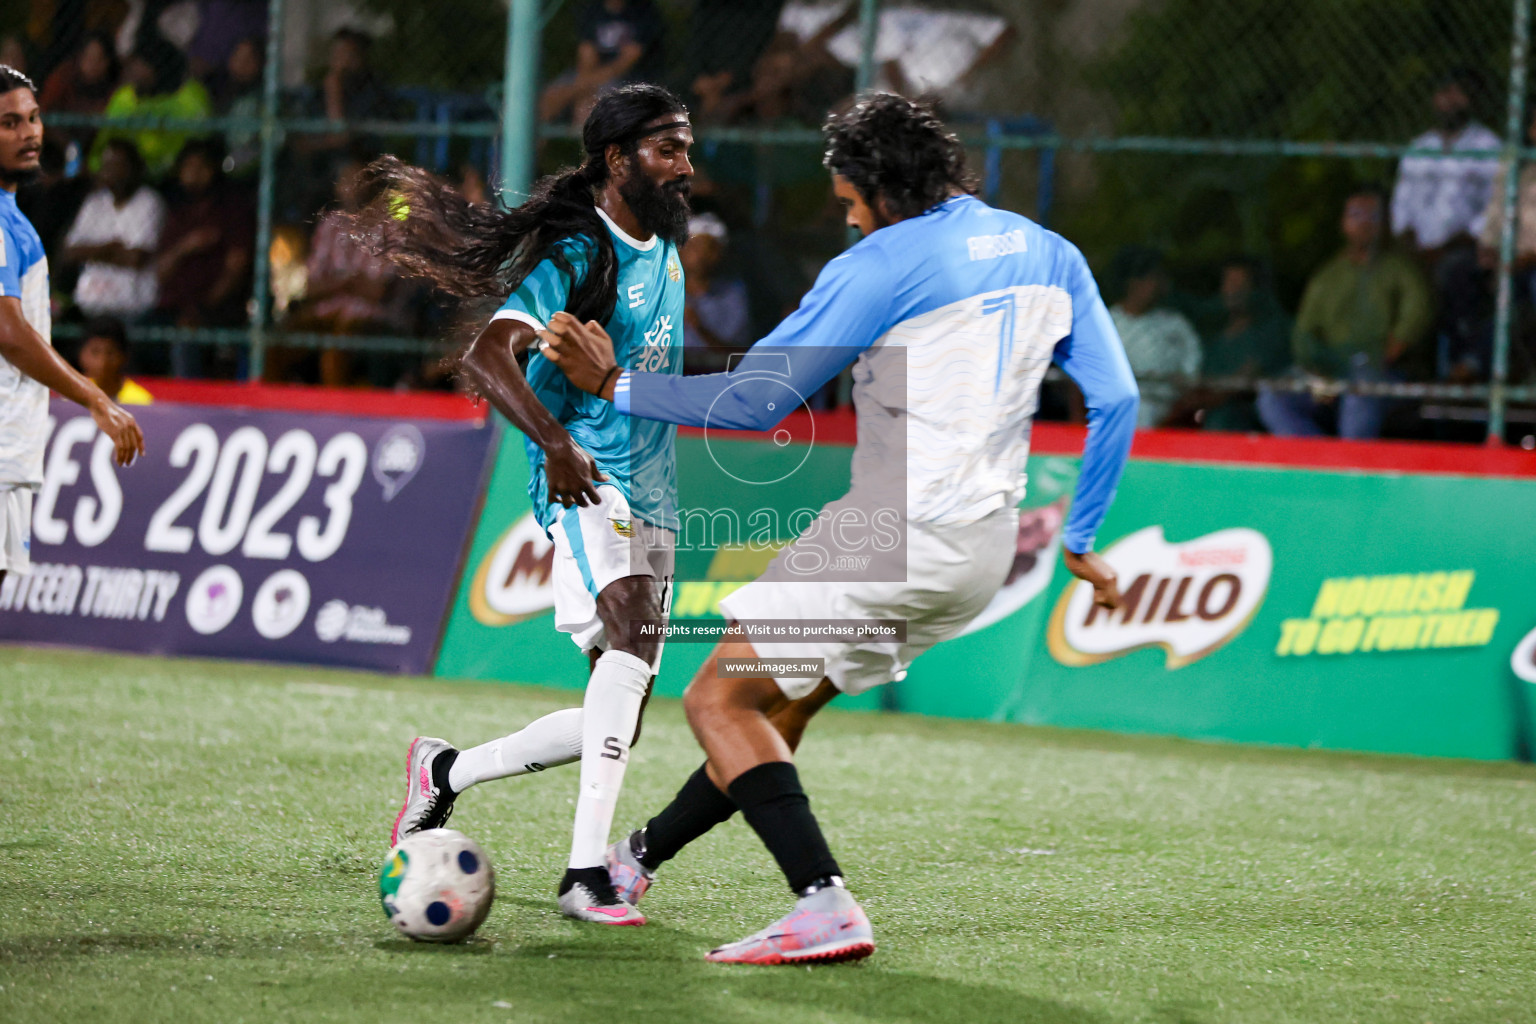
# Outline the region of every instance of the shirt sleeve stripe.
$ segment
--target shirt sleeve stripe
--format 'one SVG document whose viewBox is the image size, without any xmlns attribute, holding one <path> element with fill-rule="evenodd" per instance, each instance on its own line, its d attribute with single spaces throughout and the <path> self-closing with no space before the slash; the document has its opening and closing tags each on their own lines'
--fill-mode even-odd
<svg viewBox="0 0 1536 1024">
<path fill-rule="evenodd" d="M 499 320 L 511 320 L 528 325 L 536 330 L 544 330 L 547 326 L 535 317 L 525 311 L 510 309 L 503 309 L 496 312 L 491 318 L 492 322 Z"/>
</svg>

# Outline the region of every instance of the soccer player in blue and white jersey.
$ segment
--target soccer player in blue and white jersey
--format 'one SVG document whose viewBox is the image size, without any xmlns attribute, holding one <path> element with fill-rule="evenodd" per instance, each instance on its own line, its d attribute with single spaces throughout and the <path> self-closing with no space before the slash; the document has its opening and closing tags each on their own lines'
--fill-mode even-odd
<svg viewBox="0 0 1536 1024">
<path fill-rule="evenodd" d="M 709 953 L 711 961 L 746 963 L 832 962 L 866 957 L 875 947 L 868 919 L 849 894 L 802 789 L 791 757 L 809 718 L 838 692 L 857 693 L 899 677 L 922 651 L 961 632 L 997 593 L 1012 563 L 1031 425 L 1043 376 L 1053 360 L 1080 385 L 1091 424 L 1064 541 L 1068 569 L 1095 586 L 1096 601 L 1113 608 L 1120 600 L 1114 575 L 1092 548 L 1129 453 L 1138 402 L 1137 389 L 1120 342 L 1083 255 L 1066 240 L 1021 216 L 991 208 L 970 194 L 962 146 L 926 108 L 889 94 L 867 97 L 825 127 L 834 189 L 864 239 L 827 265 L 798 310 L 749 352 L 735 373 L 679 378 L 619 366 L 601 329 L 561 314 L 540 338 L 572 382 L 637 418 L 726 429 L 765 430 L 852 363 L 858 437 L 852 460 L 852 489 L 778 555 L 766 574 L 720 602 L 734 629 L 695 678 L 684 698 L 688 719 L 709 757 L 666 810 L 608 852 L 611 876 L 622 895 L 638 901 L 658 864 L 739 809 L 780 865 L 799 902 L 789 914 L 763 931 Z M 904 563 L 880 580 L 815 578 L 839 544 L 869 551 L 871 515 L 904 503 Z M 739 627 L 757 620 L 854 620 L 905 620 L 905 638 L 834 639 L 806 644 L 752 639 Z M 722 676 L 717 658 L 805 659 L 823 659 L 824 679 Z"/>
<path fill-rule="evenodd" d="M 625 417 L 608 402 L 578 391 L 541 353 L 529 351 L 525 374 L 517 360 L 557 311 L 605 323 L 624 364 L 662 375 L 681 373 L 684 283 L 677 245 L 686 238 L 692 136 L 686 109 L 672 94 L 656 86 L 630 85 L 607 92 L 583 125 L 583 166 L 539 181 L 527 203 L 510 211 L 468 201 L 421 171 L 388 158 L 370 168 L 379 197 L 359 217 L 362 234 L 378 239 L 382 253 L 460 298 L 506 297 L 461 361 L 468 382 L 524 433 L 530 468 L 530 494 L 536 517 L 554 543 L 555 622 L 592 660 L 583 706 L 545 716 L 512 735 L 460 751 L 441 739 L 417 737 L 407 753 L 407 792 L 391 840 L 444 823 L 457 795 L 474 784 L 581 760 L 580 785 L 569 864 L 558 891 L 561 912 L 579 920 L 622 925 L 644 924 L 644 915 L 614 893 L 603 861 L 615 806 L 662 648 L 661 637 L 643 634 L 640 622 L 663 622 L 669 607 L 676 519 L 675 426 Z"/>
<path fill-rule="evenodd" d="M 16 206 L 16 187 L 37 176 L 43 133 L 42 119 L 33 82 L 13 68 L 0 64 L 0 581 L 8 572 L 29 573 L 32 497 L 43 481 L 44 450 L 48 433 L 48 396 L 49 388 L 87 408 L 98 426 L 114 441 L 114 459 L 125 467 L 144 451 L 143 436 L 135 420 L 92 382 L 72 368 L 52 347 L 48 264 L 38 232 Z"/>
</svg>

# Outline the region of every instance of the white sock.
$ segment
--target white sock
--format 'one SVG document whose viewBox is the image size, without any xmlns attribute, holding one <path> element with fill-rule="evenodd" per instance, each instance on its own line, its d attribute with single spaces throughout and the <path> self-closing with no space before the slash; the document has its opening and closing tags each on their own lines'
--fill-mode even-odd
<svg viewBox="0 0 1536 1024">
<path fill-rule="evenodd" d="M 578 760 L 581 754 L 583 712 L 579 707 L 555 712 L 538 719 L 518 732 L 460 752 L 450 768 L 449 785 L 456 794 L 480 782 L 539 771 Z"/>
<path fill-rule="evenodd" d="M 628 760 L 629 750 L 652 672 L 648 663 L 623 651 L 606 651 L 598 660 L 586 688 L 583 709 L 581 776 L 569 868 L 601 866 Z"/>
</svg>

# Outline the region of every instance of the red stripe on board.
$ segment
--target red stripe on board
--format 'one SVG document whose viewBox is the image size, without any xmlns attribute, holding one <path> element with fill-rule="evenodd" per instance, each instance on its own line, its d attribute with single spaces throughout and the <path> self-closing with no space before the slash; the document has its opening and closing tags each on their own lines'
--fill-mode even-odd
<svg viewBox="0 0 1536 1024">
<path fill-rule="evenodd" d="M 1265 435 L 1175 430 L 1138 431 L 1132 453 L 1134 458 L 1165 461 L 1477 476 L 1536 477 L 1536 453 L 1515 448 L 1404 441 L 1349 442 L 1331 438 L 1277 438 Z M 1037 454 L 1080 455 L 1086 433 L 1085 427 L 1041 421 L 1032 428 L 1032 451 Z M 856 425 L 851 409 L 814 414 L 815 443 L 850 445 L 856 440 Z M 803 438 L 811 425 L 811 414 L 797 411 L 780 424 L 792 440 Z M 711 433 L 734 439 L 770 441 L 773 433 L 721 431 Z M 685 436 L 703 436 L 704 431 L 694 428 L 680 428 Z"/>
<path fill-rule="evenodd" d="M 159 401 L 175 403 L 254 409 L 341 414 L 366 417 L 454 420 L 482 420 L 487 412 L 487 406 L 473 403 L 463 395 L 445 392 L 398 392 L 380 389 L 334 389 L 301 385 L 252 384 L 228 381 L 185 380 L 164 378 L 134 378 Z"/>
</svg>

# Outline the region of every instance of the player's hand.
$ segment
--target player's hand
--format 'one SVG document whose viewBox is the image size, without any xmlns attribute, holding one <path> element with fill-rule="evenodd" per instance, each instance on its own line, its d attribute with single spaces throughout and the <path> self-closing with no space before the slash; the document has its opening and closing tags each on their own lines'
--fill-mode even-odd
<svg viewBox="0 0 1536 1024">
<path fill-rule="evenodd" d="M 551 317 L 547 329 L 539 332 L 540 350 L 549 360 L 557 365 L 574 386 L 585 392 L 611 399 L 611 390 L 603 394 L 618 375 L 614 371 L 616 364 L 612 340 L 599 323 L 592 321 L 584 324 L 562 310 Z"/>
<path fill-rule="evenodd" d="M 118 465 L 126 467 L 146 451 L 142 431 L 133 416 L 116 403 L 107 398 L 91 407 L 91 415 L 97 426 L 115 442 L 114 459 Z"/>
<path fill-rule="evenodd" d="M 591 455 L 573 441 L 546 452 L 545 468 L 551 502 L 559 502 L 563 507 L 596 505 L 600 503 L 595 481 L 605 481 L 609 478 L 597 469 Z"/>
<path fill-rule="evenodd" d="M 1116 573 L 1097 553 L 1090 551 L 1080 554 L 1064 549 L 1064 562 L 1073 575 L 1092 584 L 1094 591 L 1094 604 L 1111 610 L 1120 607 L 1122 601 Z"/>
</svg>

